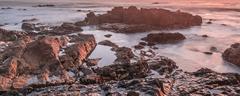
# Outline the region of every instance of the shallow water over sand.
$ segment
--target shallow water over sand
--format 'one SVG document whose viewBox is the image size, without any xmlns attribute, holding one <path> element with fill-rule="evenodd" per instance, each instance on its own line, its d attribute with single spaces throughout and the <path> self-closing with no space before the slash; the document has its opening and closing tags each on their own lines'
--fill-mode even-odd
<svg viewBox="0 0 240 96">
<path fill-rule="evenodd" d="M 134 3 L 134 4 L 139 6 L 146 7 L 167 8 L 173 10 L 181 9 L 201 16 L 204 18 L 204 22 L 202 26 L 198 26 L 186 29 L 178 30 L 173 30 L 151 31 L 152 32 L 179 32 L 185 35 L 187 38 L 186 40 L 178 44 L 174 44 L 156 45 L 159 49 L 154 51 L 159 55 L 166 56 L 176 61 L 178 66 L 182 69 L 188 71 L 194 71 L 203 67 L 209 68 L 219 72 L 236 72 L 240 73 L 240 68 L 237 67 L 222 60 L 221 53 L 232 44 L 236 42 L 240 42 L 240 16 L 238 10 L 223 10 L 223 8 L 228 8 L 237 9 L 239 3 L 233 3 L 225 4 L 226 2 L 215 3 L 211 3 L 202 1 L 196 2 L 191 5 L 184 6 L 184 3 L 178 3 L 169 1 L 165 1 L 153 6 L 150 2 L 145 2 L 140 4 Z M 21 26 L 21 21 L 24 19 L 30 19 L 35 18 L 40 19 L 35 23 L 42 23 L 52 25 L 60 24 L 63 22 L 73 22 L 81 20 L 84 18 L 87 12 L 83 11 L 78 13 L 76 10 L 90 10 L 95 11 L 100 14 L 105 12 L 111 9 L 113 5 L 128 5 L 130 4 L 116 3 L 105 3 L 101 2 L 97 3 L 86 2 L 73 0 L 74 1 L 65 1 L 54 3 L 58 6 L 51 8 L 44 8 L 30 7 L 42 2 L 46 3 L 48 1 L 41 0 L 36 3 L 29 0 L 25 1 L 25 3 L 18 2 L 19 4 L 14 3 L 9 1 L 0 0 L 0 7 L 12 7 L 13 9 L 0 10 L 0 24 L 8 24 L 1 27 L 11 30 L 20 30 Z M 108 39 L 117 44 L 121 46 L 125 46 L 132 47 L 138 43 L 142 37 L 145 37 L 149 32 L 129 34 L 113 33 L 113 32 L 98 30 L 92 26 L 82 28 L 84 29 L 83 33 L 94 34 L 96 38 L 97 42 Z M 103 66 L 112 63 L 116 57 L 109 47 L 98 45 L 90 57 L 95 58 L 103 58 L 100 62 L 99 66 Z M 211 55 L 207 55 L 202 52 L 209 52 L 211 47 L 217 47 L 219 52 L 216 52 Z M 209 19 L 213 19 L 213 24 L 205 24 Z M 112 34 L 113 36 L 109 38 L 104 37 L 105 34 Z M 208 38 L 204 38 L 200 35 L 208 35 Z M 25 11 L 20 9 L 28 9 Z"/>
</svg>

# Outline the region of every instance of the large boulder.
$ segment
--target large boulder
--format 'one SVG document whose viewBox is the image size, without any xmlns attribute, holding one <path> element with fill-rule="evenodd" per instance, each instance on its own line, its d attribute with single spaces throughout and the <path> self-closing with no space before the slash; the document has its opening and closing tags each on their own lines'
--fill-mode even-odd
<svg viewBox="0 0 240 96">
<path fill-rule="evenodd" d="M 60 50 L 61 44 L 59 39 L 55 37 L 43 37 L 38 40 L 34 42 L 28 44 L 24 51 L 22 55 L 22 59 L 24 59 L 27 64 L 31 64 L 28 66 L 31 66 L 31 70 L 37 70 L 45 68 L 49 68 L 53 71 L 55 70 L 56 66 L 59 66 L 60 62 L 59 64 L 58 55 Z"/>
<path fill-rule="evenodd" d="M 236 65 L 240 66 L 240 43 L 234 43 L 236 44 L 232 44 L 230 48 L 226 49 L 222 55 L 223 59 L 226 60 L 226 61 Z"/>
<path fill-rule="evenodd" d="M 163 44 L 170 43 L 175 43 L 183 40 L 187 38 L 186 37 L 180 33 L 151 33 L 147 35 L 147 37 L 142 38 L 142 40 L 147 41 L 149 43 L 159 43 Z"/>
</svg>

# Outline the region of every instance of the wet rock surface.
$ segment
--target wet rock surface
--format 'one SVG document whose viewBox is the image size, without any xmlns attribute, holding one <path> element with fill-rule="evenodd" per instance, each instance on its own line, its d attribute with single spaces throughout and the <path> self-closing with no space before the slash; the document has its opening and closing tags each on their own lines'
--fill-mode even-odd
<svg viewBox="0 0 240 96">
<path fill-rule="evenodd" d="M 228 62 L 229 62 L 238 66 L 240 66 L 240 43 L 234 43 L 236 44 L 232 44 L 230 48 L 226 49 L 222 55 L 223 59 L 227 61 Z"/>
<path fill-rule="evenodd" d="M 152 34 L 148 34 L 147 37 L 142 38 L 142 40 L 146 41 L 151 44 L 154 43 L 152 44 L 156 43 L 154 44 L 158 43 L 163 44 L 172 43 L 176 43 L 184 40 L 185 38 L 186 40 L 186 37 L 180 33 L 150 33 Z"/>
<path fill-rule="evenodd" d="M 119 7 L 115 7 L 110 11 L 109 11 L 105 14 L 100 15 L 96 15 L 92 12 L 90 12 L 87 16 L 84 21 L 88 24 L 93 25 L 105 24 L 100 27 L 102 29 L 113 30 L 116 32 L 130 33 L 135 32 L 143 32 L 148 30 L 157 29 L 168 29 L 181 28 L 185 28 L 193 26 L 197 26 L 202 24 L 202 18 L 199 16 L 195 16 L 191 14 L 184 12 L 179 11 L 173 12 L 163 9 L 147 9 L 143 8 L 139 9 L 135 6 L 131 6 L 127 8 Z M 121 23 L 119 24 L 115 25 L 117 24 L 115 23 Z M 107 26 L 105 23 L 108 23 Z"/>
<path fill-rule="evenodd" d="M 78 34 L 77 36 L 72 35 L 58 36 L 60 35 L 50 36 L 44 35 L 36 33 L 26 32 L 9 31 L 2 29 L 0 31 L 1 37 L 0 41 L 4 43 L 1 44 L 8 44 L 4 47 L 1 47 L 0 58 L 1 63 L 0 64 L 0 91 L 7 91 L 13 89 L 20 89 L 26 86 L 31 84 L 38 83 L 54 82 L 57 80 L 61 80 L 57 82 L 63 82 L 66 80 L 71 80 L 71 75 L 66 72 L 70 69 L 77 69 L 76 65 L 77 66 L 81 65 L 84 61 L 94 49 L 96 45 L 95 39 L 93 35 Z M 57 78 L 59 79 L 52 79 Z M 13 37 L 10 36 L 15 36 Z"/>
</svg>

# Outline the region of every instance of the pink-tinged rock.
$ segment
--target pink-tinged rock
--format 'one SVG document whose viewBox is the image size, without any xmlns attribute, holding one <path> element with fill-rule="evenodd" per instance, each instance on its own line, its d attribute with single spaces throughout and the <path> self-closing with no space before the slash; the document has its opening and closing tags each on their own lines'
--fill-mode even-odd
<svg viewBox="0 0 240 96">
<path fill-rule="evenodd" d="M 32 70 L 35 70 L 41 68 L 39 67 L 44 67 L 52 65 L 58 66 L 56 65 L 59 64 L 58 57 L 58 52 L 59 54 L 61 44 L 59 39 L 54 37 L 43 37 L 38 40 L 34 42 L 28 44 L 24 52 L 23 53 L 22 57 L 25 61 L 26 63 L 30 64 Z"/>
<path fill-rule="evenodd" d="M 82 64 L 82 63 L 91 53 L 95 48 L 96 44 L 96 43 L 95 39 L 93 35 L 81 35 L 77 37 L 73 40 L 76 41 L 75 44 L 72 45 L 67 48 L 66 48 L 65 52 L 66 50 L 66 58 L 70 59 L 68 60 L 72 60 L 74 61 L 70 61 L 76 66 Z"/>
<path fill-rule="evenodd" d="M 175 12 L 163 9 L 155 9 L 157 8 L 147 9 L 143 8 L 139 9 L 138 8 L 134 6 L 131 6 L 127 8 L 119 7 L 115 7 L 110 11 L 109 11 L 105 14 L 99 15 L 95 15 L 93 12 L 89 13 L 85 19 L 85 22 L 87 22 L 87 24 L 94 24 L 113 23 L 120 23 L 132 25 L 137 25 L 142 24 L 153 27 L 153 29 L 168 29 L 181 28 L 185 28 L 193 26 L 198 26 L 202 24 L 202 17 L 197 15 L 193 15 L 189 13 L 178 11 Z"/>
</svg>

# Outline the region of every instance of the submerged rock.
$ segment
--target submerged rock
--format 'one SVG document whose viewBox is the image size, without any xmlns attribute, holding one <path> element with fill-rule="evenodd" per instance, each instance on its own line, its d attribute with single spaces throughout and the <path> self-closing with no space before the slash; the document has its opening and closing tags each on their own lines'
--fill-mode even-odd
<svg viewBox="0 0 240 96">
<path fill-rule="evenodd" d="M 147 41 L 149 43 L 158 43 L 162 44 L 171 43 L 175 43 L 183 40 L 187 38 L 186 37 L 180 33 L 150 33 L 152 34 L 148 34 L 147 37 L 142 38 L 142 40 Z"/>
<path fill-rule="evenodd" d="M 240 66 L 240 43 L 234 43 L 236 44 L 232 44 L 230 48 L 226 49 L 222 55 L 223 59 L 226 60 L 226 61 L 236 65 Z"/>
<path fill-rule="evenodd" d="M 119 46 L 114 43 L 108 40 L 104 40 L 102 41 L 101 41 L 97 44 L 107 46 L 114 48 L 117 48 Z"/>
<path fill-rule="evenodd" d="M 108 38 L 112 37 L 112 34 L 108 34 L 104 35 L 104 36 Z"/>
</svg>

